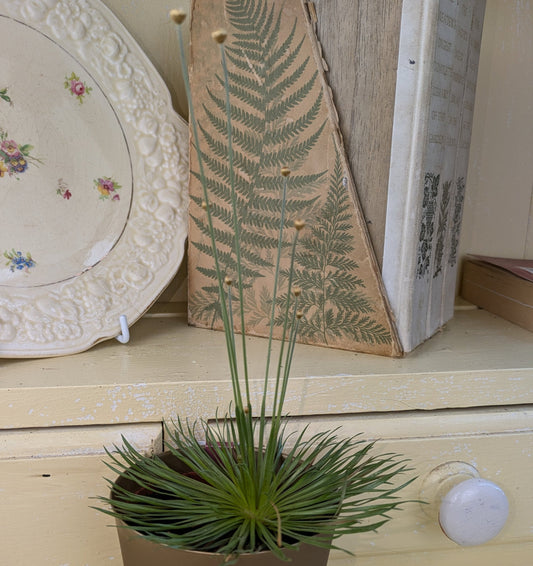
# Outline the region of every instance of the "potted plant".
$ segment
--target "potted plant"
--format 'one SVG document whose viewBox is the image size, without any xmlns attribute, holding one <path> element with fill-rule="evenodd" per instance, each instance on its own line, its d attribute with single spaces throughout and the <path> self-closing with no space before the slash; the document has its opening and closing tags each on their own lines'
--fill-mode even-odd
<svg viewBox="0 0 533 566">
<path fill-rule="evenodd" d="M 139 566 L 143 564 L 219 564 L 223 561 L 264 565 L 288 559 L 298 564 L 325 565 L 338 537 L 377 529 L 389 520 L 389 513 L 404 503 L 396 493 L 413 479 L 397 482 L 396 477 L 408 470 L 406 462 L 394 454 L 374 454 L 374 445 L 359 438 L 341 438 L 336 430 L 307 435 L 306 430 L 293 436 L 288 431 L 284 408 L 299 321 L 303 315 L 299 308 L 300 289 L 292 286 L 292 267 L 288 271 L 285 294 L 279 291 L 280 259 L 284 250 L 284 232 L 288 223 L 286 209 L 288 166 L 281 169 L 282 190 L 280 195 L 279 235 L 271 310 L 271 330 L 280 307 L 284 328 L 276 363 L 270 362 L 274 358 L 272 332 L 266 343 L 264 379 L 261 404 L 257 409 L 252 403 L 248 370 L 245 331 L 241 333 L 240 346 L 234 328 L 234 316 L 240 317 L 241 328 L 245 329 L 243 308 L 245 283 L 240 252 L 240 232 L 233 163 L 230 91 L 224 45 L 227 33 L 218 29 L 211 35 L 219 47 L 225 83 L 229 183 L 233 187 L 232 212 L 234 231 L 233 254 L 234 273 L 223 273 L 214 224 L 218 210 L 212 205 L 203 166 L 199 135 L 186 72 L 184 79 L 189 97 L 192 141 L 198 156 L 198 174 L 203 186 L 203 207 L 211 241 L 214 269 L 217 275 L 220 315 L 223 321 L 233 393 L 232 405 L 212 423 L 200 422 L 192 424 L 180 418 L 166 425 L 165 453 L 153 456 L 142 455 L 124 439 L 124 445 L 109 453 L 108 467 L 119 476 L 111 485 L 111 496 L 98 498 L 107 505 L 99 509 L 116 518 L 125 566 Z M 294 219 L 290 251 L 292 264 L 305 221 Z M 178 26 L 182 69 L 186 69 L 180 26 L 186 17 L 182 11 L 172 10 L 170 16 Z"/>
</svg>

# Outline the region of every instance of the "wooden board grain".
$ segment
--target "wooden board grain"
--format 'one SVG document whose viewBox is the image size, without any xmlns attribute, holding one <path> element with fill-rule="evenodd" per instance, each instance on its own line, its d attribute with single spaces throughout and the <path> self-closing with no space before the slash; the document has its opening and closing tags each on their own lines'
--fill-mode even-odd
<svg viewBox="0 0 533 566">
<path fill-rule="evenodd" d="M 533 332 L 533 281 L 522 278 L 505 269 L 477 259 L 478 256 L 469 256 L 463 264 L 463 272 L 461 286 L 461 296 L 468 301 L 484 309 Z"/>
<path fill-rule="evenodd" d="M 402 0 L 375 0 L 371 2 L 360 0 L 314 0 L 316 16 L 316 31 L 327 67 L 327 79 L 333 94 L 333 100 L 339 116 L 339 123 L 348 159 L 378 263 L 382 263 L 385 232 L 386 212 L 395 93 L 402 4 Z"/>
</svg>

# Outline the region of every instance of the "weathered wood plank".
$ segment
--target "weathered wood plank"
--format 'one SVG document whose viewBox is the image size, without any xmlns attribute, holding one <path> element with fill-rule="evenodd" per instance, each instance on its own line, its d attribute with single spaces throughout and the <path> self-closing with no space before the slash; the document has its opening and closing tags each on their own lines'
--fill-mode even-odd
<svg viewBox="0 0 533 566">
<path fill-rule="evenodd" d="M 221 333 L 187 327 L 183 319 L 143 319 L 133 328 L 131 341 L 127 346 L 111 342 L 98 345 L 90 351 L 74 356 L 41 360 L 14 360 L 0 362 L 0 429 L 51 426 L 72 426 L 114 423 L 153 422 L 178 415 L 190 417 L 212 417 L 218 407 L 225 409 L 231 398 L 231 387 L 225 353 L 225 340 Z M 447 328 L 404 359 L 393 359 L 341 351 L 326 355 L 324 348 L 302 345 L 297 345 L 286 408 L 290 415 L 333 414 L 420 410 L 501 405 L 517 405 L 533 402 L 533 350 L 531 346 L 531 333 L 484 311 L 472 310 L 457 313 Z M 253 377 L 254 398 L 259 399 L 267 340 L 255 338 L 248 340 L 250 373 Z"/>
<path fill-rule="evenodd" d="M 108 527 L 114 522 L 111 518 L 91 508 L 98 505 L 95 497 L 108 494 L 108 485 L 104 478 L 115 478 L 103 461 L 103 447 L 121 443 L 121 432 L 139 451 L 148 452 L 161 450 L 161 423 L 122 426 L 59 428 L 46 430 L 0 431 L 0 528 L 2 536 L 1 564 L 27 566 L 34 564 L 41 566 L 74 565 L 97 566 L 110 563 L 122 564 L 116 530 Z M 31 545 L 24 542 L 31 537 Z"/>
<path fill-rule="evenodd" d="M 327 77 L 338 114 L 345 147 L 377 259 L 382 263 L 390 160 L 390 156 L 402 4 L 402 0 L 375 0 L 371 2 L 363 0 L 314 0 L 317 17 L 316 25 L 317 35 L 323 50 L 323 56 L 328 66 Z"/>
</svg>

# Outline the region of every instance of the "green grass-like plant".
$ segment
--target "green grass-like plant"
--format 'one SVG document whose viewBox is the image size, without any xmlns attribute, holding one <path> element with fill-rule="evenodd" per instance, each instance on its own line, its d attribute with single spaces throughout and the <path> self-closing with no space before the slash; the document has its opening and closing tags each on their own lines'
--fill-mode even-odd
<svg viewBox="0 0 533 566">
<path fill-rule="evenodd" d="M 124 438 L 124 446 L 108 452 L 110 469 L 121 477 L 134 482 L 139 488 L 133 491 L 109 481 L 114 496 L 98 498 L 107 506 L 101 509 L 152 541 L 177 548 L 216 552 L 231 560 L 242 554 L 270 550 L 280 559 L 286 559 L 285 551 L 302 542 L 322 547 L 338 548 L 334 540 L 343 535 L 376 530 L 390 519 L 389 513 L 404 503 L 397 492 L 413 480 L 398 481 L 396 477 L 408 471 L 407 463 L 396 454 L 374 454 L 374 442 L 365 442 L 359 436 L 347 438 L 340 437 L 337 430 L 308 434 L 306 430 L 290 435 L 284 409 L 299 322 L 302 317 L 302 289 L 294 284 L 297 244 L 306 223 L 297 218 L 293 221 L 290 269 L 281 274 L 280 258 L 285 248 L 286 212 L 288 167 L 281 167 L 279 231 L 269 337 L 266 343 L 262 401 L 256 413 L 251 400 L 245 332 L 241 334 L 242 343 L 238 348 L 233 317 L 239 317 L 244 330 L 244 292 L 246 285 L 241 267 L 240 242 L 241 225 L 237 212 L 232 144 L 232 114 L 223 30 L 217 30 L 212 36 L 219 47 L 224 78 L 227 127 L 227 156 L 232 196 L 234 237 L 233 252 L 234 276 L 222 272 L 212 214 L 212 206 L 205 175 L 199 135 L 193 104 L 189 104 L 192 141 L 198 156 L 198 174 L 203 186 L 203 208 L 213 256 L 219 295 L 219 311 L 223 321 L 234 400 L 226 413 L 211 423 L 200 421 L 193 425 L 182 419 L 165 425 L 165 448 L 187 468 L 186 473 L 174 470 L 159 456 L 142 455 Z M 275 364 L 272 334 L 280 301 L 282 305 L 283 336 Z M 177 23 L 182 69 L 187 69 L 180 27 L 186 16 L 182 11 L 173 10 L 170 17 Z M 277 284 L 281 276 L 287 280 L 289 293 L 280 294 Z M 184 78 L 190 102 L 189 77 Z M 267 412 L 267 397 L 272 403 Z"/>
</svg>

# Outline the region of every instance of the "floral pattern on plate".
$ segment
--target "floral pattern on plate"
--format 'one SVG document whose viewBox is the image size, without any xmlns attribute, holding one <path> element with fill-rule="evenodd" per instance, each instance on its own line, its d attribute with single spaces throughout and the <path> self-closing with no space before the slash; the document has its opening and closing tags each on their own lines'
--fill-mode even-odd
<svg viewBox="0 0 533 566">
<path fill-rule="evenodd" d="M 116 201 L 120 200 L 120 195 L 116 192 L 123 187 L 110 177 L 100 177 L 94 180 L 94 184 L 97 189 L 100 193 L 100 199 L 103 200 L 112 199 L 110 200 Z"/>
<path fill-rule="evenodd" d="M 33 146 L 29 144 L 19 144 L 12 139 L 9 139 L 8 133 L 0 127 L 0 178 L 6 175 L 13 176 L 18 179 L 18 175 L 26 172 L 30 163 L 36 164 L 38 163 L 42 164 L 42 161 L 29 153 L 33 150 Z"/>
<path fill-rule="evenodd" d="M 187 124 L 173 110 L 166 85 L 137 44 L 101 0 L 0 0 L 0 33 L 3 65 L 0 74 L 0 91 L 13 102 L 0 98 L 0 133 L 7 131 L 6 140 L 35 146 L 28 152 L 44 161 L 39 167 L 30 162 L 26 173 L 10 177 L 4 158 L 0 158 L 5 170 L 0 180 L 1 209 L 0 246 L 0 358 L 30 358 L 80 352 L 117 334 L 118 312 L 126 315 L 131 326 L 170 282 L 183 257 L 187 226 L 188 134 Z"/>
<path fill-rule="evenodd" d="M 23 271 L 28 272 L 30 268 L 35 267 L 36 263 L 28 251 L 24 256 L 21 251 L 15 251 L 15 248 L 10 251 L 4 251 L 4 257 L 8 260 L 6 264 L 9 268 L 11 272 L 19 271 Z"/>
<path fill-rule="evenodd" d="M 64 199 L 69 200 L 72 196 L 72 194 L 68 187 L 67 183 L 61 178 L 59 179 L 58 180 L 58 189 L 57 187 L 56 193 L 64 198 Z"/>
<path fill-rule="evenodd" d="M 73 71 L 70 76 L 66 76 L 64 84 L 65 89 L 69 90 L 71 94 L 76 97 L 80 104 L 82 104 L 85 96 L 90 94 L 93 88 L 88 86 L 82 81 L 81 81 L 79 75 L 78 77 Z"/>
</svg>

